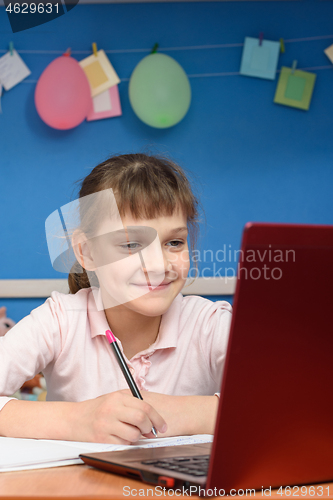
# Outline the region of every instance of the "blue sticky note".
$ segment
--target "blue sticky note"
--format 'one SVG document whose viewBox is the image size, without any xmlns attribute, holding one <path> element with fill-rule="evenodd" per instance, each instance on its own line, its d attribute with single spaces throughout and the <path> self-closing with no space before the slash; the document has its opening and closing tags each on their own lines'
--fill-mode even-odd
<svg viewBox="0 0 333 500">
<path fill-rule="evenodd" d="M 276 75 L 276 72 L 280 50 L 280 42 L 269 41 L 267 40 L 262 40 L 261 46 L 258 38 L 245 37 L 240 70 L 240 74 L 255 77 L 274 80 Z"/>
</svg>

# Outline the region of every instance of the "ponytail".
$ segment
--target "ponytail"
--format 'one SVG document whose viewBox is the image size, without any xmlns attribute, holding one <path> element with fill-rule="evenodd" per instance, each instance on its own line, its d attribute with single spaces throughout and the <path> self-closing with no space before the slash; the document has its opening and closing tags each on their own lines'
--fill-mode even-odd
<svg viewBox="0 0 333 500">
<path fill-rule="evenodd" d="M 69 293 L 73 294 L 77 293 L 80 289 L 85 288 L 89 288 L 94 285 L 98 286 L 98 282 L 96 274 L 92 272 L 89 272 L 89 277 L 86 270 L 80 266 L 80 265 L 77 261 L 73 266 L 70 272 L 68 277 Z"/>
</svg>

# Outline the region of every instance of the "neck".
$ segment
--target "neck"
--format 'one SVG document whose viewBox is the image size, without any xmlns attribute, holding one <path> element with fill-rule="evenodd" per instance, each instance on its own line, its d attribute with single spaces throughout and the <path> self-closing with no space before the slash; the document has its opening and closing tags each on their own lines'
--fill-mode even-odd
<svg viewBox="0 0 333 500">
<path fill-rule="evenodd" d="M 154 343 L 157 337 L 162 316 L 150 317 L 142 315 L 121 305 L 109 309 L 105 309 L 106 318 L 111 330 L 116 337 L 121 341 L 126 358 L 131 359 L 134 355 L 143 350 L 147 349 L 150 345 Z"/>
</svg>

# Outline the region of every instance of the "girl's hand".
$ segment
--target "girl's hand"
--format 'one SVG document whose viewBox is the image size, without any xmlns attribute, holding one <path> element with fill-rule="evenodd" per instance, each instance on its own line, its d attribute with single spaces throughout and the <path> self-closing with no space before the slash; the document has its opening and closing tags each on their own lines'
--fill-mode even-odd
<svg viewBox="0 0 333 500">
<path fill-rule="evenodd" d="M 104 395 L 97 398 L 77 403 L 74 405 L 75 409 L 72 421 L 72 440 L 78 441 L 97 442 L 115 444 L 123 444 L 127 445 L 135 442 L 144 436 L 150 438 L 155 437 L 151 431 L 153 425 L 159 433 L 164 433 L 167 427 L 166 422 L 156 410 L 146 401 L 142 401 L 132 396 L 130 390 L 123 390 Z"/>
<path fill-rule="evenodd" d="M 143 390 L 141 394 L 144 400 L 155 408 L 164 419 L 168 426 L 167 431 L 157 437 L 165 437 L 181 435 L 206 434 L 214 434 L 219 398 L 216 396 L 173 396 L 161 394 Z"/>
</svg>

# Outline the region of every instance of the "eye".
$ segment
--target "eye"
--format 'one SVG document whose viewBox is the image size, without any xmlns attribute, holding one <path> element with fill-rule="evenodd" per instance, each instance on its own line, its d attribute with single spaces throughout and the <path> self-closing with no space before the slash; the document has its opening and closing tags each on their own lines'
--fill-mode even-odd
<svg viewBox="0 0 333 500">
<path fill-rule="evenodd" d="M 4 323 L 5 327 L 10 328 L 11 325 L 7 323 Z"/>
<path fill-rule="evenodd" d="M 134 243 L 134 242 L 132 243 L 127 243 L 123 245 L 121 245 L 119 246 L 123 249 L 129 249 L 134 250 L 139 248 L 137 247 L 141 245 L 138 243 Z M 138 246 L 133 246 L 133 245 L 137 245 Z"/>
<path fill-rule="evenodd" d="M 179 240 L 173 240 L 168 243 L 172 244 L 171 247 L 174 248 L 179 248 L 182 244 L 183 246 L 184 242 Z M 177 245 L 172 245 L 175 243 Z"/>
</svg>

